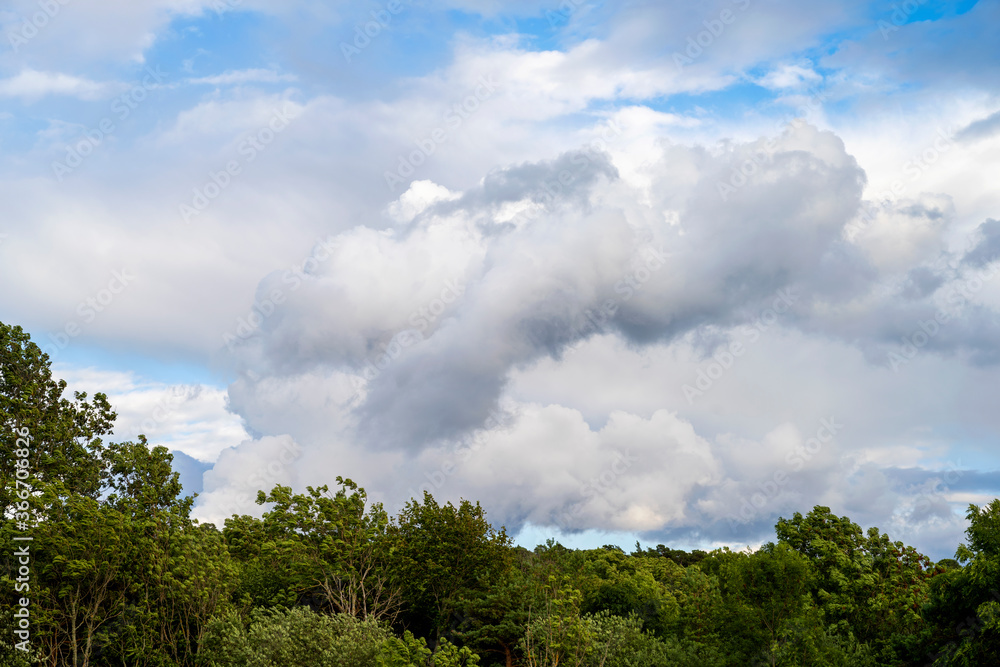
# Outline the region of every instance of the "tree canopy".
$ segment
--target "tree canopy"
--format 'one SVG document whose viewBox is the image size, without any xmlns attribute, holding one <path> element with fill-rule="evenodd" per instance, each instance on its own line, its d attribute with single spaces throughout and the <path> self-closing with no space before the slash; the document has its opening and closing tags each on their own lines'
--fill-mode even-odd
<svg viewBox="0 0 1000 667">
<path fill-rule="evenodd" d="M 259 489 L 260 517 L 233 515 L 221 528 L 191 519 L 192 497 L 185 496 L 169 452 L 140 436 L 133 442 L 106 442 L 116 417 L 104 394 L 64 396 L 66 383 L 52 377 L 48 360 L 20 328 L 0 324 L 0 441 L 4 446 L 0 500 L 4 514 L 0 579 L 8 610 L 0 624 L 0 667 L 31 665 L 190 667 L 268 666 L 437 667 L 629 667 L 763 665 L 1000 665 L 1000 500 L 968 508 L 966 540 L 951 559 L 935 564 L 914 549 L 821 506 L 777 520 L 774 540 L 755 550 L 686 551 L 668 546 L 572 550 L 552 540 L 531 550 L 514 546 L 504 527 L 492 526 L 483 507 L 472 499 L 441 503 L 427 492 L 392 516 L 349 477 L 334 476 L 334 486 Z M 30 535 L 30 578 L 22 575 L 24 543 L 16 538 Z M 30 640 L 15 634 L 30 617 Z"/>
</svg>

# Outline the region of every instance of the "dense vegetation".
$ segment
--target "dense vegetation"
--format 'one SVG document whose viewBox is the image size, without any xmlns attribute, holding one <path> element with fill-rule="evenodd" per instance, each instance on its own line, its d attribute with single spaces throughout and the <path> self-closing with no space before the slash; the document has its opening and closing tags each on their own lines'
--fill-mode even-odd
<svg viewBox="0 0 1000 667">
<path fill-rule="evenodd" d="M 626 553 L 616 546 L 580 551 L 549 542 L 530 551 L 512 546 L 504 530 L 493 529 L 478 503 L 440 504 L 428 493 L 391 517 L 349 478 L 301 493 L 279 486 L 259 494 L 263 517 L 232 516 L 222 529 L 190 519 L 192 499 L 183 495 L 167 449 L 139 442 L 105 443 L 116 416 L 104 395 L 63 397 L 65 383 L 52 379 L 48 360 L 21 329 L 0 324 L 0 441 L 2 445 L 2 582 L 7 610 L 22 610 L 20 599 L 30 597 L 30 653 L 15 650 L 20 619 L 6 610 L 0 622 L 0 665 L 287 666 L 429 666 L 624 667 L 756 665 L 1000 665 L 1000 501 L 969 509 L 968 539 L 953 559 L 936 563 L 873 528 L 868 531 L 822 507 L 778 521 L 775 541 L 754 552 L 721 550 L 687 552 L 660 547 Z M 31 535 L 29 579 L 22 581 L 16 536 Z M 19 469 L 33 490 L 17 486 Z"/>
</svg>

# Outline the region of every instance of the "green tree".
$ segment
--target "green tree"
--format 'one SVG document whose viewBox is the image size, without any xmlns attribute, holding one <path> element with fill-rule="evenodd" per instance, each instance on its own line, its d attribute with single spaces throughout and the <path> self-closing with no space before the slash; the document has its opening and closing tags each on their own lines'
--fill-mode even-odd
<svg viewBox="0 0 1000 667">
<path fill-rule="evenodd" d="M 721 575 L 723 593 L 729 609 L 730 646 L 737 646 L 750 662 L 750 656 L 766 653 L 770 656 L 769 664 L 775 664 L 774 658 L 791 620 L 801 615 L 810 605 L 809 595 L 813 584 L 814 574 L 808 561 L 788 546 L 780 543 L 752 554 L 740 553 L 723 565 Z M 738 645 L 737 638 L 742 640 Z"/>
<path fill-rule="evenodd" d="M 458 507 L 450 503 L 441 506 L 425 491 L 423 503 L 411 499 L 401 511 L 392 530 L 392 570 L 395 582 L 401 589 L 405 606 L 404 621 L 413 630 L 436 639 L 458 624 L 466 600 L 490 589 L 501 581 L 512 565 L 510 542 L 504 528 L 496 530 L 490 525 L 481 506 L 462 499 Z"/>
<path fill-rule="evenodd" d="M 462 621 L 454 634 L 467 645 L 475 647 L 479 652 L 501 656 L 505 667 L 513 667 L 518 645 L 524 636 L 531 606 L 535 598 L 535 584 L 531 569 L 533 554 L 522 548 L 513 550 L 513 565 L 499 576 L 493 585 L 487 588 L 470 592 L 465 599 L 465 605 L 462 611 Z"/>
<path fill-rule="evenodd" d="M 925 645 L 926 652 L 933 652 L 934 664 L 963 667 L 977 665 L 1000 664 L 1000 500 L 996 499 L 984 507 L 970 505 L 967 514 L 969 525 L 966 531 L 967 543 L 959 546 L 955 558 L 966 566 L 946 571 L 932 581 L 931 598 L 923 613 L 933 628 Z"/>
<path fill-rule="evenodd" d="M 392 635 L 386 627 L 373 619 L 362 620 L 343 614 L 330 615 L 314 612 L 306 607 L 295 607 L 290 609 L 259 609 L 254 611 L 246 625 L 237 613 L 231 611 L 214 618 L 208 624 L 201 657 L 203 664 L 213 667 L 377 667 L 385 644 Z"/>
<path fill-rule="evenodd" d="M 330 494 L 328 487 L 307 488 L 307 494 L 293 494 L 289 487 L 276 486 L 269 494 L 259 493 L 257 502 L 273 504 L 262 520 L 264 534 L 274 540 L 283 540 L 300 567 L 300 572 L 307 582 L 318 587 L 328 605 L 333 611 L 365 619 L 394 621 L 399 611 L 400 597 L 386 570 L 389 519 L 380 502 L 368 507 L 366 492 L 351 480 L 337 476 L 336 481 L 340 487 L 335 494 Z"/>
<path fill-rule="evenodd" d="M 479 663 L 479 657 L 467 647 L 459 648 L 442 637 L 435 651 L 431 651 L 423 638 L 416 638 L 409 631 L 405 631 L 402 639 L 393 637 L 384 643 L 378 659 L 378 667 L 476 667 Z"/>
<path fill-rule="evenodd" d="M 835 517 L 827 507 L 817 506 L 805 517 L 796 512 L 791 520 L 779 519 L 776 529 L 778 539 L 806 557 L 817 570 L 815 599 L 827 622 L 845 637 L 854 636 L 860 643 L 870 644 L 884 662 L 896 660 L 896 648 L 922 629 L 920 608 L 928 600 L 930 579 L 937 571 L 929 559 L 901 542 L 892 542 L 875 527 L 865 533 L 846 517 Z"/>
<path fill-rule="evenodd" d="M 37 583 L 31 590 L 36 603 L 35 630 L 40 641 L 44 659 L 48 664 L 87 667 L 98 649 L 106 644 L 111 624 L 120 617 L 123 605 L 122 573 L 128 563 L 128 545 L 126 536 L 131 526 L 127 516 L 108 507 L 102 507 L 95 499 L 73 494 L 65 499 L 56 498 L 50 502 L 48 517 L 33 530 Z"/>
<path fill-rule="evenodd" d="M 98 393 L 88 402 L 86 393 L 77 392 L 73 401 L 63 397 L 67 382 L 53 379 L 49 359 L 21 328 L 0 323 L 0 451 L 13 452 L 17 447 L 18 429 L 27 428 L 30 435 L 28 462 L 32 485 L 39 491 L 55 486 L 63 494 L 73 493 L 95 498 L 99 497 L 104 476 L 101 454 L 104 445 L 101 437 L 110 433 L 116 416 L 104 394 Z M 14 457 L 4 456 L 0 461 L 0 478 L 4 482 L 0 493 L 0 512 L 7 518 L 15 498 Z"/>
<path fill-rule="evenodd" d="M 31 528 L 33 568 L 31 586 L 33 633 L 43 661 L 52 665 L 193 665 L 204 622 L 229 595 L 233 575 L 220 534 L 210 526 L 196 526 L 188 516 L 194 498 L 182 498 L 178 475 L 172 471 L 172 457 L 164 447 L 151 447 L 141 435 L 137 442 L 105 444 L 100 437 L 109 433 L 116 416 L 102 393 L 89 402 L 79 392 L 72 401 L 63 398 L 66 382 L 53 380 L 48 359 L 21 329 L 0 324 L 0 400 L 3 442 L 18 456 L 3 458 L 3 498 L 5 519 L 15 510 Z M 11 544 L 14 525 L 5 520 L 0 536 L 5 544 Z M 11 467 L 13 460 L 28 461 L 20 481 Z M 2 584 L 9 595 L 12 582 L 5 567 Z M 26 497 L 11 505 L 15 491 Z M 11 438 L 24 435 L 20 444 Z"/>
<path fill-rule="evenodd" d="M 601 549 L 586 552 L 587 560 L 579 570 L 579 585 L 584 596 L 582 612 L 593 614 L 604 610 L 621 617 L 637 616 L 642 622 L 644 628 L 659 636 L 666 636 L 676 631 L 680 618 L 680 606 L 670 587 L 656 576 L 663 568 L 675 566 L 675 561 L 644 558 L 627 557 L 623 552 Z"/>
</svg>

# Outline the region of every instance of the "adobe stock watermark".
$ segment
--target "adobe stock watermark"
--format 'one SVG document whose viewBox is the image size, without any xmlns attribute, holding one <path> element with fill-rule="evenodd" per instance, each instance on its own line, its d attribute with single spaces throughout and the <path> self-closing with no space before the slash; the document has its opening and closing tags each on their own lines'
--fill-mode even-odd
<svg viewBox="0 0 1000 667">
<path fill-rule="evenodd" d="M 922 150 L 911 156 L 899 166 L 899 174 L 891 182 L 888 189 L 875 195 L 876 199 L 883 202 L 893 202 L 905 194 L 909 187 L 921 178 L 946 154 L 956 145 L 952 137 L 955 127 L 937 128 L 935 138 Z M 877 208 L 863 204 L 856 219 L 846 226 L 844 232 L 847 239 L 852 241 L 861 233 L 873 224 L 877 215 Z"/>
<path fill-rule="evenodd" d="M 787 454 L 785 460 L 787 468 L 776 470 L 770 478 L 757 484 L 758 490 L 749 496 L 742 497 L 739 512 L 731 515 L 729 519 L 730 529 L 735 532 L 738 526 L 745 525 L 757 518 L 765 507 L 780 494 L 782 488 L 788 484 L 792 473 L 801 471 L 809 461 L 821 451 L 825 445 L 833 441 L 837 434 L 844 428 L 843 424 L 838 423 L 835 417 L 820 419 L 820 426 L 813 437 L 806 440 L 803 444 Z"/>
<path fill-rule="evenodd" d="M 979 613 L 974 613 L 969 615 L 955 626 L 955 632 L 966 641 L 985 629 L 990 629 L 995 632 L 995 620 L 989 622 L 983 613 L 982 617 Z M 929 657 L 930 662 L 924 663 L 929 667 L 942 664 L 953 664 L 954 655 L 960 645 L 960 640 L 952 640 L 943 648 Z M 991 599 L 977 607 L 978 612 L 986 605 L 990 605 L 996 613 L 996 606 L 1000 601 L 1000 589 L 993 587 L 990 591 Z"/>
<path fill-rule="evenodd" d="M 756 174 L 765 165 L 773 162 L 774 153 L 777 148 L 777 137 L 772 137 L 765 140 L 763 148 L 758 148 L 752 151 L 749 157 L 744 160 L 737 166 L 733 168 L 727 182 L 717 180 L 717 190 L 722 201 L 727 202 L 730 196 L 749 182 L 750 178 Z"/>
<path fill-rule="evenodd" d="M 270 492 L 274 485 L 281 483 L 289 466 L 302 456 L 302 447 L 292 439 L 283 443 L 279 452 L 272 455 L 265 463 L 261 463 L 258 468 L 246 476 L 234 489 L 237 493 L 236 497 L 230 499 L 224 506 L 227 513 L 231 514 L 236 511 L 240 511 L 255 503 L 258 496 L 258 491 Z"/>
<path fill-rule="evenodd" d="M 566 348 L 567 353 L 575 352 L 578 348 L 577 343 L 590 334 L 599 334 L 605 331 L 605 327 L 617 314 L 621 305 L 631 300 L 644 286 L 666 263 L 666 257 L 662 247 L 658 249 L 650 245 L 641 248 L 632 262 L 632 267 L 613 285 L 616 296 L 605 300 L 593 308 L 584 309 L 582 325 L 574 322 L 570 328 L 567 340 L 571 344 Z M 541 340 L 535 330 L 529 330 L 527 334 L 534 346 L 542 348 L 548 345 L 549 341 Z"/>
<path fill-rule="evenodd" d="M 191 386 L 180 385 L 171 387 L 169 392 L 158 400 L 150 413 L 150 417 L 143 420 L 138 429 L 134 429 L 134 435 L 147 435 L 160 424 L 168 420 L 175 411 L 177 406 L 197 397 L 203 389 L 199 386 Z"/>
<path fill-rule="evenodd" d="M 19 52 L 20 48 L 26 45 L 48 26 L 53 19 L 60 14 L 62 8 L 69 4 L 71 0 L 36 0 L 40 11 L 34 12 L 30 17 L 23 17 L 18 30 L 8 30 L 8 40 L 15 54 Z"/>
<path fill-rule="evenodd" d="M 570 18 L 583 4 L 585 0 L 562 0 L 556 10 L 546 10 L 545 15 L 551 29 L 562 25 L 568 23 Z"/>
<path fill-rule="evenodd" d="M 570 161 L 574 167 L 573 169 L 566 168 L 561 170 L 553 180 L 545 179 L 532 191 L 531 198 L 538 196 L 542 201 L 542 206 L 532 206 L 520 212 L 511 219 L 511 223 L 517 225 L 526 220 L 531 221 L 537 220 L 543 211 L 554 206 L 558 196 L 584 174 L 589 166 L 594 162 L 595 158 L 605 152 L 609 145 L 616 139 L 621 137 L 623 130 L 620 124 L 610 119 L 600 131 L 600 135 L 597 139 L 583 147 L 582 151 L 572 157 Z"/>
<path fill-rule="evenodd" d="M 113 271 L 107 285 L 82 301 L 77 305 L 76 312 L 84 324 L 90 324 L 111 305 L 115 298 L 125 290 L 136 277 L 124 268 L 119 271 Z M 67 347 L 72 339 L 80 335 L 83 331 L 81 323 L 76 319 L 70 319 L 57 333 L 49 333 L 48 337 L 50 342 L 42 345 L 42 351 L 50 356 L 50 360 L 55 361 L 60 351 Z"/>
<path fill-rule="evenodd" d="M 86 129 L 83 133 L 84 137 L 66 148 L 65 158 L 61 161 L 52 161 L 52 170 L 58 182 L 62 182 L 64 178 L 75 170 L 110 136 L 117 130 L 115 118 L 120 122 L 125 121 L 140 104 L 147 99 L 148 93 L 161 84 L 166 75 L 157 67 L 146 67 L 146 73 L 142 80 L 125 93 L 114 99 L 110 106 L 110 111 L 114 116 L 106 116 L 97 123 L 95 127 Z"/>
<path fill-rule="evenodd" d="M 888 189 L 879 193 L 875 196 L 881 201 L 893 202 L 905 193 L 910 185 L 920 179 L 940 158 L 954 147 L 954 142 L 951 136 L 953 128 L 942 129 L 938 127 L 935 139 L 925 148 L 917 154 L 906 160 L 900 167 L 900 177 L 894 178 Z M 846 228 L 845 233 L 850 241 L 874 222 L 875 214 L 871 207 L 862 206 L 858 219 Z M 909 180 L 903 179 L 904 174 Z"/>
<path fill-rule="evenodd" d="M 376 379 L 408 348 L 425 339 L 424 332 L 437 321 L 440 316 L 465 293 L 466 288 L 462 279 L 446 280 L 438 296 L 425 305 L 416 309 L 409 315 L 408 322 L 413 328 L 397 332 L 388 343 L 383 345 L 381 353 L 367 360 L 359 374 L 352 377 L 352 382 L 356 391 L 360 391 L 370 382 Z"/>
<path fill-rule="evenodd" d="M 746 340 L 746 344 L 742 341 L 735 340 L 715 351 L 711 361 L 700 366 L 694 384 L 683 384 L 681 389 L 689 405 L 693 405 L 696 398 L 703 396 L 708 391 L 732 368 L 738 358 L 744 355 L 748 345 L 757 342 L 766 331 L 779 320 L 779 316 L 789 311 L 799 298 L 793 287 L 778 290 L 771 306 L 763 310 L 752 324 L 742 325 L 736 329 Z"/>
<path fill-rule="evenodd" d="M 888 41 L 890 34 L 899 30 L 918 9 L 927 3 L 927 0 L 905 0 L 899 4 L 894 3 L 889 6 L 894 10 L 889 16 L 889 20 L 879 19 L 876 25 L 880 32 L 884 41 Z"/>
<path fill-rule="evenodd" d="M 407 179 L 415 174 L 417 169 L 427 161 L 436 151 L 438 146 L 448 141 L 452 132 L 456 130 L 477 111 L 481 108 L 482 103 L 491 98 L 499 85 L 490 74 L 479 78 L 477 88 L 459 102 L 452 105 L 443 115 L 445 126 L 435 127 L 426 137 L 414 141 L 416 148 L 408 153 L 398 155 L 395 171 L 385 170 L 384 178 L 389 191 L 395 193 L 398 186 L 405 184 Z"/>
<path fill-rule="evenodd" d="M 202 186 L 194 188 L 190 203 L 179 203 L 179 215 L 186 224 L 207 209 L 231 184 L 243 171 L 244 167 L 255 161 L 260 153 L 267 149 L 298 115 L 296 108 L 287 102 L 282 109 L 275 109 L 265 126 L 246 136 L 237 146 L 237 152 L 241 158 L 229 160 L 224 167 L 216 171 L 210 171 L 207 179 Z"/>
<path fill-rule="evenodd" d="M 412 0 L 389 0 L 385 7 L 369 12 L 373 20 L 357 24 L 354 29 L 354 37 L 351 43 L 345 42 L 340 42 L 340 48 L 346 62 L 350 63 L 354 57 L 361 54 L 383 30 L 387 29 L 392 22 L 393 17 L 401 13 L 406 6 L 412 5 Z"/>
<path fill-rule="evenodd" d="M 339 242 L 336 237 L 328 237 L 315 243 L 310 254 L 303 262 L 295 264 L 283 273 L 281 279 L 282 286 L 273 289 L 263 298 L 256 298 L 247 317 L 238 317 L 233 331 L 222 334 L 223 343 L 232 352 L 239 341 L 249 339 L 277 309 L 286 300 L 287 294 L 296 290 L 304 283 L 308 275 L 330 259 Z"/>
<path fill-rule="evenodd" d="M 31 527 L 32 512 L 28 500 L 34 491 L 31 481 L 30 463 L 32 456 L 32 438 L 29 430 L 26 426 L 14 427 L 15 447 L 12 452 L 13 456 L 15 485 L 14 492 L 15 497 L 11 503 L 13 524 L 21 534 L 14 535 L 11 540 L 15 543 L 11 562 L 17 566 L 14 581 L 14 592 L 25 595 L 12 601 L 14 625 L 14 643 L 16 649 L 27 653 L 30 649 L 31 626 L 30 599 L 27 595 L 30 591 L 32 575 L 30 543 L 34 538 L 28 534 Z"/>
<path fill-rule="evenodd" d="M 948 463 L 940 479 L 934 480 L 934 484 L 929 492 L 924 492 L 917 496 L 911 510 L 911 514 L 920 514 L 932 510 L 935 505 L 941 502 L 948 502 L 944 494 L 963 477 L 964 473 L 961 467 L 961 461 Z"/>
<path fill-rule="evenodd" d="M 926 320 L 918 320 L 913 331 L 901 338 L 899 348 L 888 352 L 886 367 L 897 373 L 901 367 L 911 362 L 924 347 L 930 343 L 952 319 L 959 317 L 963 306 L 971 301 L 973 296 L 984 288 L 986 283 L 993 279 L 1000 270 L 1000 263 L 992 262 L 986 267 L 973 271 L 971 277 L 963 277 L 958 286 L 953 286 L 946 297 L 946 302 L 955 308 L 952 313 L 940 308 L 933 317 Z"/>
<path fill-rule="evenodd" d="M 724 33 L 727 27 L 735 22 L 737 14 L 727 8 L 720 11 L 717 17 L 706 19 L 702 24 L 705 29 L 689 36 L 687 40 L 687 46 L 683 52 L 675 52 L 672 57 L 679 72 L 686 66 L 691 65 Z M 741 12 L 746 10 L 751 4 L 751 0 L 732 0 L 732 4 L 738 8 Z"/>
<path fill-rule="evenodd" d="M 616 485 L 618 479 L 627 473 L 639 459 L 631 455 L 629 449 L 624 452 L 615 452 L 614 461 L 603 470 L 600 474 L 590 478 L 580 487 L 580 493 L 583 498 L 582 502 L 574 503 L 571 509 L 558 513 L 554 518 L 555 525 L 562 531 L 571 530 L 577 528 L 575 520 L 583 512 L 585 504 L 595 497 L 600 496 L 610 501 L 608 494 Z"/>
<path fill-rule="evenodd" d="M 621 296 L 607 299 L 594 310 L 588 309 L 584 311 L 585 324 L 574 331 L 574 338 L 578 338 L 587 333 L 602 331 L 604 326 L 616 315 L 621 304 L 630 301 L 643 287 L 666 263 L 666 257 L 662 247 L 658 249 L 651 246 L 646 246 L 640 250 L 638 261 L 633 264 L 632 270 L 626 273 L 614 286 L 614 293 Z"/>
<path fill-rule="evenodd" d="M 491 440 L 495 428 L 505 426 L 508 420 L 495 410 L 491 409 L 481 429 L 478 429 L 471 439 L 471 443 L 467 441 L 462 443 L 445 462 L 433 471 L 423 473 L 427 481 L 415 490 L 411 489 L 409 493 L 410 498 L 422 498 L 424 492 L 433 493 L 440 490 L 450 478 L 460 469 L 462 465 L 469 461 L 475 453 Z"/>
<path fill-rule="evenodd" d="M 722 201 L 727 202 L 730 196 L 738 190 L 751 182 L 752 177 L 767 165 L 772 164 L 774 160 L 774 155 L 777 151 L 778 136 L 771 136 L 764 140 L 763 148 L 757 148 L 750 152 L 749 156 L 732 169 L 728 181 L 717 180 L 717 190 Z M 774 130 L 779 133 L 787 127 L 798 128 L 805 124 L 804 118 L 811 112 L 821 109 L 823 104 L 828 98 L 824 93 L 811 88 L 805 91 L 808 95 L 807 101 L 797 106 L 792 114 L 784 115 L 774 123 Z"/>
</svg>

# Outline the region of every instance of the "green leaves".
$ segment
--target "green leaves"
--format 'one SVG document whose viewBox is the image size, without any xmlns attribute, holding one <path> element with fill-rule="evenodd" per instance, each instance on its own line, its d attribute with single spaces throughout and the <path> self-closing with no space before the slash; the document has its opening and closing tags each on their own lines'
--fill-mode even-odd
<svg viewBox="0 0 1000 667">
<path fill-rule="evenodd" d="M 224 532 L 233 554 L 243 563 L 243 592 L 255 604 L 282 604 L 319 595 L 330 610 L 364 619 L 394 620 L 400 608 L 399 593 L 388 577 L 386 562 L 391 547 L 389 539 L 389 518 L 380 504 L 368 505 L 366 492 L 351 480 L 337 477 L 340 488 L 332 495 L 327 486 L 307 487 L 306 494 L 295 494 L 290 487 L 276 486 L 269 493 L 259 492 L 257 503 L 272 505 L 259 521 L 248 516 L 228 518 Z M 281 569 L 282 575 L 272 574 L 275 569 Z"/>
<path fill-rule="evenodd" d="M 936 577 L 933 583 L 931 600 L 924 613 L 935 625 L 929 648 L 937 648 L 937 665 L 973 665 L 1000 664 L 1000 500 L 994 500 L 983 508 L 971 504 L 966 515 L 970 523 L 966 531 L 968 544 L 958 546 L 956 558 L 967 565 L 963 568 L 949 570 Z"/>
<path fill-rule="evenodd" d="M 823 506 L 777 522 L 777 541 L 754 552 L 672 550 L 663 545 L 628 555 L 616 546 L 575 552 L 551 540 L 533 551 L 513 548 L 504 528 L 494 529 L 479 503 L 440 504 L 427 492 L 392 518 L 351 479 L 336 477 L 337 488 L 309 487 L 302 494 L 282 485 L 257 494 L 263 517 L 232 516 L 222 532 L 189 519 L 193 498 L 184 497 L 169 451 L 145 441 L 104 443 L 115 416 L 104 395 L 64 397 L 65 383 L 52 379 L 47 359 L 20 329 L 0 324 L 0 443 L 29 460 L 32 490 L 17 497 L 12 459 L 3 458 L 0 502 L 6 517 L 32 522 L 31 601 L 33 636 L 45 664 L 133 665 L 144 667 L 296 667 L 471 667 L 480 663 L 510 667 L 716 667 L 745 664 L 875 666 L 1000 664 L 1000 500 L 968 510 L 967 544 L 959 546 L 956 559 L 935 566 L 920 553 L 872 528 L 867 531 Z M 1 560 L 12 565 L 14 524 L 0 524 Z M 11 657 L 0 650 L 0 667 L 21 667 L 28 656 Z M 8 568 L 0 573 L 0 584 L 10 598 L 15 584 Z M 29 429 L 31 443 L 17 442 L 14 426 Z M 11 637 L 8 618 L 0 627 Z"/>
<path fill-rule="evenodd" d="M 30 433 L 29 469 L 32 486 L 45 498 L 73 493 L 97 498 L 102 486 L 104 465 L 101 459 L 103 447 L 101 436 L 109 434 L 116 417 L 104 394 L 97 393 L 89 402 L 85 393 L 77 393 L 72 401 L 63 397 L 67 383 L 53 379 L 48 358 L 21 328 L 0 323 L 0 451 L 8 452 L 16 450 L 17 428 L 27 428 Z M 0 509 L 5 517 L 15 497 L 14 458 L 5 456 L 0 458 Z"/>
<path fill-rule="evenodd" d="M 835 517 L 827 507 L 817 506 L 805 517 L 796 512 L 791 520 L 779 519 L 775 530 L 779 540 L 807 558 L 816 570 L 815 600 L 827 623 L 865 643 L 869 643 L 889 661 L 894 652 L 892 646 L 902 638 L 919 631 L 923 624 L 920 610 L 929 599 L 929 580 L 935 573 L 934 566 L 928 558 L 900 542 L 892 542 L 876 528 L 870 528 L 866 534 L 846 517 Z"/>
<path fill-rule="evenodd" d="M 405 618 L 416 629 L 435 637 L 440 636 L 451 621 L 451 617 L 463 608 L 463 601 L 499 583 L 511 566 L 510 540 L 502 527 L 498 532 L 489 523 L 481 506 L 464 500 L 456 507 L 450 503 L 441 506 L 425 491 L 423 504 L 413 499 L 405 506 L 390 531 L 392 581 L 400 587 L 406 607 Z"/>
<path fill-rule="evenodd" d="M 423 638 L 416 638 L 410 631 L 405 631 L 402 638 L 392 637 L 383 644 L 377 660 L 377 667 L 474 667 L 479 665 L 479 657 L 467 647 L 459 648 L 445 639 L 440 640 L 435 650 L 431 652 Z"/>
<path fill-rule="evenodd" d="M 374 620 L 362 620 L 346 615 L 329 615 L 316 613 L 305 607 L 295 607 L 290 609 L 255 610 L 246 625 L 234 611 L 218 616 L 209 623 L 203 642 L 201 661 L 210 667 L 375 667 L 382 664 L 379 660 L 385 644 L 393 638 L 388 629 Z"/>
</svg>

